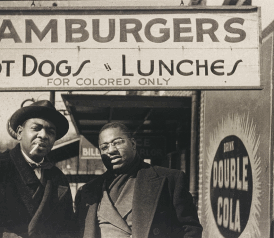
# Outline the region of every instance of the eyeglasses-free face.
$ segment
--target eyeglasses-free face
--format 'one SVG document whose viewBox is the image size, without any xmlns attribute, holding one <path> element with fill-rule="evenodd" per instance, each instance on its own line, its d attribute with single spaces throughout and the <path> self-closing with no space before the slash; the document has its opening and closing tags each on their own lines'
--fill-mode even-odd
<svg viewBox="0 0 274 238">
<path fill-rule="evenodd" d="M 56 129 L 55 125 L 51 122 L 40 118 L 31 118 L 26 121 L 23 125 L 18 127 L 17 134 L 17 138 L 20 142 L 21 148 L 30 158 L 36 162 L 40 162 L 44 156 L 46 156 L 51 150 L 54 144 L 56 137 Z M 36 149 L 31 155 L 30 152 L 36 144 L 40 144 Z"/>
<path fill-rule="evenodd" d="M 118 173 L 125 170 L 129 167 L 131 163 L 134 159 L 136 152 L 136 142 L 134 138 L 128 138 L 126 134 L 119 128 L 108 128 L 101 132 L 99 136 L 99 147 L 101 154 L 102 160 L 107 169 L 115 171 Z"/>
</svg>

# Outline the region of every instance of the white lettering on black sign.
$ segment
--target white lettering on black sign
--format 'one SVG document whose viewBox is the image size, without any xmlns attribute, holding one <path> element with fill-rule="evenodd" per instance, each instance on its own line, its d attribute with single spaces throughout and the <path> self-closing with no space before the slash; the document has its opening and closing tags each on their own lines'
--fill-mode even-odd
<svg viewBox="0 0 274 238">
<path fill-rule="evenodd" d="M 252 191 L 253 189 L 251 167 L 249 157 L 246 149 L 242 141 L 237 136 L 229 136 L 222 140 L 215 155 L 212 167 L 210 188 L 211 192 L 211 203 L 212 209 L 217 226 L 221 234 L 225 237 L 239 237 L 245 228 L 249 218 L 252 199 Z"/>
</svg>

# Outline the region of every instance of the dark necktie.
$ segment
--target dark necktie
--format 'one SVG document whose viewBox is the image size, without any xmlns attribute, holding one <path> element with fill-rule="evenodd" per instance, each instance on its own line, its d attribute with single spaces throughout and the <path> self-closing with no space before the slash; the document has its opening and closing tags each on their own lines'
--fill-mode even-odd
<svg viewBox="0 0 274 238">
<path fill-rule="evenodd" d="M 34 169 L 39 168 L 44 169 L 48 169 L 52 167 L 53 166 L 52 163 L 48 162 L 44 162 L 39 164 L 29 163 L 29 165 Z"/>
</svg>

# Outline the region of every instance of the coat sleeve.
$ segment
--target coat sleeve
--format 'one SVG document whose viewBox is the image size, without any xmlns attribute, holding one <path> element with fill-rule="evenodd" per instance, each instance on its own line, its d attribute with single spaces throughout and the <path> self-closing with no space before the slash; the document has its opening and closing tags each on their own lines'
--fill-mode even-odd
<svg viewBox="0 0 274 238">
<path fill-rule="evenodd" d="M 8 153 L 8 151 L 7 151 L 3 153 L 0 153 L 0 238 L 4 235 L 3 234 L 5 226 L 6 217 L 7 213 L 6 208 L 6 204 L 5 200 L 6 200 L 5 196 L 6 192 L 6 188 L 7 172 L 5 171 L 9 171 L 10 167 L 9 160 L 7 159 Z"/>
<path fill-rule="evenodd" d="M 185 185 L 185 174 L 181 171 L 175 182 L 175 185 L 173 197 L 173 203 L 176 213 L 176 214 L 179 224 L 181 224 L 181 227 L 179 227 L 173 231 L 173 237 L 195 238 L 199 238 L 202 237 L 202 227 L 199 221 L 196 208 L 193 202 L 193 200 L 192 196 L 189 192 Z"/>
<path fill-rule="evenodd" d="M 0 182 L 0 238 L 2 238 L 4 230 L 5 225 L 4 222 L 6 219 L 6 211 L 5 207 L 6 209 L 5 202 L 5 192 L 2 181 L 1 181 Z M 0 179 L 1 180 L 1 178 Z"/>
</svg>

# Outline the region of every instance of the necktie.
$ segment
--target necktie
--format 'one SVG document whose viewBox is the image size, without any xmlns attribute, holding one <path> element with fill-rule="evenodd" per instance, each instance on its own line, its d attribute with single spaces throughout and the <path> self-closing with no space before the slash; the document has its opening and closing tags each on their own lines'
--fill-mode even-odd
<svg viewBox="0 0 274 238">
<path fill-rule="evenodd" d="M 43 162 L 38 164 L 30 163 L 28 164 L 34 169 L 38 168 L 43 169 L 47 169 L 52 167 L 52 164 L 49 162 Z"/>
</svg>

